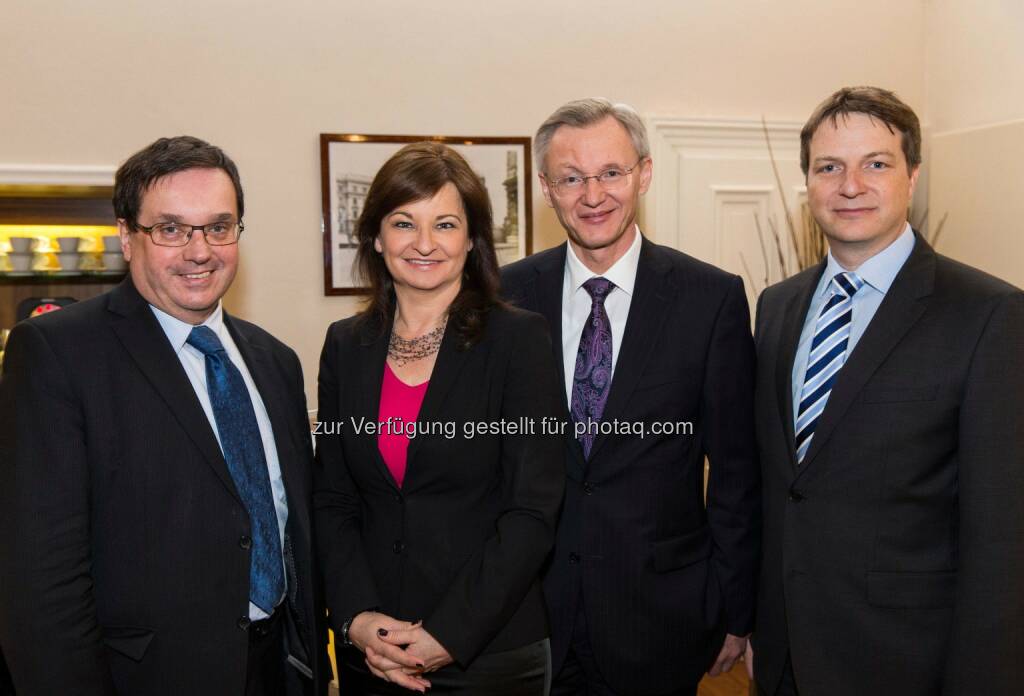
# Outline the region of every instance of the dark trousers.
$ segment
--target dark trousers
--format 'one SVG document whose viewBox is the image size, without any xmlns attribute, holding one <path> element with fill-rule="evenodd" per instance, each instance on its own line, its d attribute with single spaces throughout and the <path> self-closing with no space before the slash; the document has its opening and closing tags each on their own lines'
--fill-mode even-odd
<svg viewBox="0 0 1024 696">
<path fill-rule="evenodd" d="M 2 653 L 0 651 L 0 696 L 14 696 L 15 692 L 11 677 Z"/>
<path fill-rule="evenodd" d="M 282 615 L 286 609 L 282 605 L 270 618 L 250 624 L 248 631 L 249 640 L 245 696 L 280 696 L 285 693 L 285 676 L 284 672 L 285 658 Z"/>
<path fill-rule="evenodd" d="M 629 696 L 629 693 L 616 692 L 609 686 L 601 674 L 600 666 L 592 651 L 583 601 L 581 597 L 577 604 L 578 610 L 574 623 L 570 647 L 560 672 L 555 677 L 552 684 L 551 696 Z M 697 684 L 683 689 L 665 692 L 665 696 L 695 696 L 697 692 Z"/>
<path fill-rule="evenodd" d="M 471 696 L 544 696 L 550 673 L 550 647 L 548 639 L 511 650 L 480 655 L 465 669 L 453 664 L 423 676 L 432 684 L 427 694 Z M 361 652 L 354 648 L 348 648 L 338 657 L 344 659 L 340 666 L 339 689 L 341 696 L 408 696 L 413 692 L 374 676 L 367 669 Z"/>
<path fill-rule="evenodd" d="M 778 688 L 772 693 L 770 693 L 758 684 L 758 692 L 759 696 L 800 696 L 797 689 L 791 661 L 788 656 L 786 662 Z"/>
</svg>

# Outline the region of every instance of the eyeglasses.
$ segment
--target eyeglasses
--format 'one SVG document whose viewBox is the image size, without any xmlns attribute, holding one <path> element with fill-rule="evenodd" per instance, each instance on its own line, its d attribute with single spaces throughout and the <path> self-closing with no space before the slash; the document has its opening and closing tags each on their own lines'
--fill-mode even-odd
<svg viewBox="0 0 1024 696">
<path fill-rule="evenodd" d="M 586 176 L 577 174 L 573 174 L 557 179 L 549 179 L 549 185 L 562 194 L 582 191 L 585 187 L 588 180 L 593 179 L 607 192 L 621 188 L 626 182 L 629 176 L 646 158 L 641 157 L 632 167 L 625 168 L 611 167 L 595 175 Z"/>
<path fill-rule="evenodd" d="M 157 223 L 148 227 L 136 224 L 135 227 L 149 235 L 154 244 L 167 247 L 180 247 L 188 245 L 193 235 L 197 231 L 202 232 L 207 243 L 212 246 L 224 246 L 237 243 L 244 229 L 243 222 L 225 221 L 218 221 L 204 225 L 191 225 L 175 222 L 167 222 Z"/>
</svg>

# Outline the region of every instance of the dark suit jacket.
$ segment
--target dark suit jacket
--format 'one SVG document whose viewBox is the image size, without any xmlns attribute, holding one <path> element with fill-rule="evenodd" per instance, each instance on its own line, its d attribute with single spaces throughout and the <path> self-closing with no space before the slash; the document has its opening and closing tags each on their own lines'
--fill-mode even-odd
<svg viewBox="0 0 1024 696">
<path fill-rule="evenodd" d="M 379 453 L 376 434 L 356 433 L 351 419 L 378 422 L 380 394 L 390 332 L 354 316 L 330 326 L 322 354 L 319 379 L 319 418 L 323 431 L 340 433 L 317 437 L 318 478 L 314 495 L 319 542 L 331 626 L 337 631 L 346 619 L 372 607 L 402 620 L 424 619 L 424 626 L 464 668 L 480 653 L 515 649 L 548 636 L 538 571 L 551 546 L 565 477 L 560 437 L 540 435 L 540 419 L 561 416 L 550 351 L 550 340 L 541 317 L 510 308 L 496 307 L 489 313 L 483 338 L 469 350 L 460 350 L 451 323 L 445 333 L 419 415 L 419 422 L 455 426 L 454 436 L 420 434 L 411 441 L 403 486 L 399 489 Z M 537 421 L 536 435 L 464 435 L 464 423 L 517 421 L 523 417 Z"/>
<path fill-rule="evenodd" d="M 801 696 L 1013 694 L 1024 685 L 1024 506 L 1024 373 L 1017 364 L 1024 350 L 1024 294 L 1001 281 L 938 255 L 918 236 L 914 250 L 840 372 L 800 470 L 795 469 L 791 375 L 799 335 L 824 263 L 766 290 L 759 301 L 756 332 L 758 356 L 757 426 L 764 481 L 765 539 L 755 640 L 757 682 L 772 694 L 790 650 Z"/>
<path fill-rule="evenodd" d="M 543 581 L 551 617 L 554 672 L 557 676 L 567 653 L 580 597 L 585 602 L 591 644 L 605 679 L 619 692 L 630 694 L 662 693 L 696 684 L 719 650 L 725 631 L 743 636 L 751 630 L 759 530 L 758 472 L 752 423 L 754 358 L 747 304 L 741 279 L 673 250 L 643 240 L 634 293 L 603 419 L 645 423 L 688 421 L 693 423 L 693 435 L 598 435 L 587 463 L 570 427 L 566 441 L 569 479 L 554 554 Z M 552 355 L 560 373 L 575 366 L 562 364 L 561 298 L 567 246 L 562 245 L 504 268 L 504 292 L 523 308 L 538 311 L 547 318 L 554 337 Z M 706 505 L 703 484 L 705 455 L 710 459 L 710 480 Z M 564 381 L 560 376 L 557 387 L 566 408 Z"/>
<path fill-rule="evenodd" d="M 250 524 L 210 425 L 185 372 L 147 303 L 128 279 L 113 291 L 54 313 L 19 323 L 10 334 L 0 388 L 0 637 L 19 696 L 210 695 L 242 694 L 245 686 L 248 634 L 238 623 L 248 615 Z M 256 326 L 225 315 L 225 321 L 259 389 L 270 416 L 288 497 L 287 537 L 289 650 L 318 671 L 316 693 L 324 693 L 329 670 L 313 568 L 310 511 L 312 455 L 299 362 L 293 351 Z M 313 684 L 288 693 L 314 693 Z"/>
</svg>

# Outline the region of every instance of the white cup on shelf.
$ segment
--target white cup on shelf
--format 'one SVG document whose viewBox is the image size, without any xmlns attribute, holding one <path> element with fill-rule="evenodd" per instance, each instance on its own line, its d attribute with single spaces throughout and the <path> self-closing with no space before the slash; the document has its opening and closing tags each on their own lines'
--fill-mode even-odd
<svg viewBox="0 0 1024 696">
<path fill-rule="evenodd" d="M 80 256 L 77 252 L 62 252 L 57 254 L 57 259 L 62 271 L 74 271 L 78 269 Z"/>
<path fill-rule="evenodd" d="M 127 263 L 124 259 L 123 255 L 121 251 L 115 252 L 105 252 L 102 254 L 103 260 L 103 266 L 106 271 L 123 271 L 127 269 Z"/>
<path fill-rule="evenodd" d="M 31 270 L 34 256 L 33 252 L 13 252 L 7 255 L 11 268 L 11 272 L 26 272 Z"/>
<path fill-rule="evenodd" d="M 9 240 L 12 250 L 15 253 L 22 254 L 31 253 L 35 239 L 32 237 L 23 237 L 11 236 Z"/>
<path fill-rule="evenodd" d="M 56 240 L 61 254 L 72 254 L 78 252 L 80 237 L 58 237 Z"/>
</svg>

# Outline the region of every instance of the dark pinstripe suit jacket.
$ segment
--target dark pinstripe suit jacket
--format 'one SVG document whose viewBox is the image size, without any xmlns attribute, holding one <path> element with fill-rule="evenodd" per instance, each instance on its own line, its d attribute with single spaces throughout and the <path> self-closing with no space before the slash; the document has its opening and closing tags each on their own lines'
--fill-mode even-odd
<svg viewBox="0 0 1024 696">
<path fill-rule="evenodd" d="M 20 696 L 114 696 L 220 696 L 244 693 L 249 636 L 238 622 L 248 615 L 250 532 L 248 515 L 236 491 L 211 426 L 187 376 L 148 305 L 128 279 L 109 293 L 17 325 L 11 335 L 0 385 L 0 638 Z M 325 691 L 329 670 L 322 608 L 313 568 L 311 516 L 312 454 L 299 362 L 293 351 L 254 325 L 225 315 L 225 321 L 265 402 L 276 442 L 289 508 L 285 553 L 289 571 L 286 612 L 290 651 L 317 670 L 316 694 Z M 312 693 L 315 687 L 290 670 L 291 694 Z"/>
<path fill-rule="evenodd" d="M 661 693 L 694 685 L 718 653 L 725 631 L 743 636 L 752 628 L 754 588 L 759 544 L 759 499 L 752 416 L 754 358 L 748 309 L 741 280 L 714 267 L 644 239 L 634 292 L 603 420 L 637 422 L 693 422 L 693 435 L 598 435 L 587 462 L 571 432 L 565 443 L 569 479 L 554 552 L 545 575 L 545 593 L 551 617 L 553 662 L 556 676 L 568 650 L 579 600 L 585 601 L 591 642 L 605 679 L 621 693 L 635 695 Z M 563 365 L 561 307 L 566 248 L 564 244 L 504 268 L 504 292 L 515 303 L 546 316 L 553 336 L 553 357 L 561 376 L 574 365 Z M 706 503 L 703 483 L 705 456 L 710 460 L 710 479 Z M 564 381 L 558 388 L 564 400 Z"/>
</svg>

